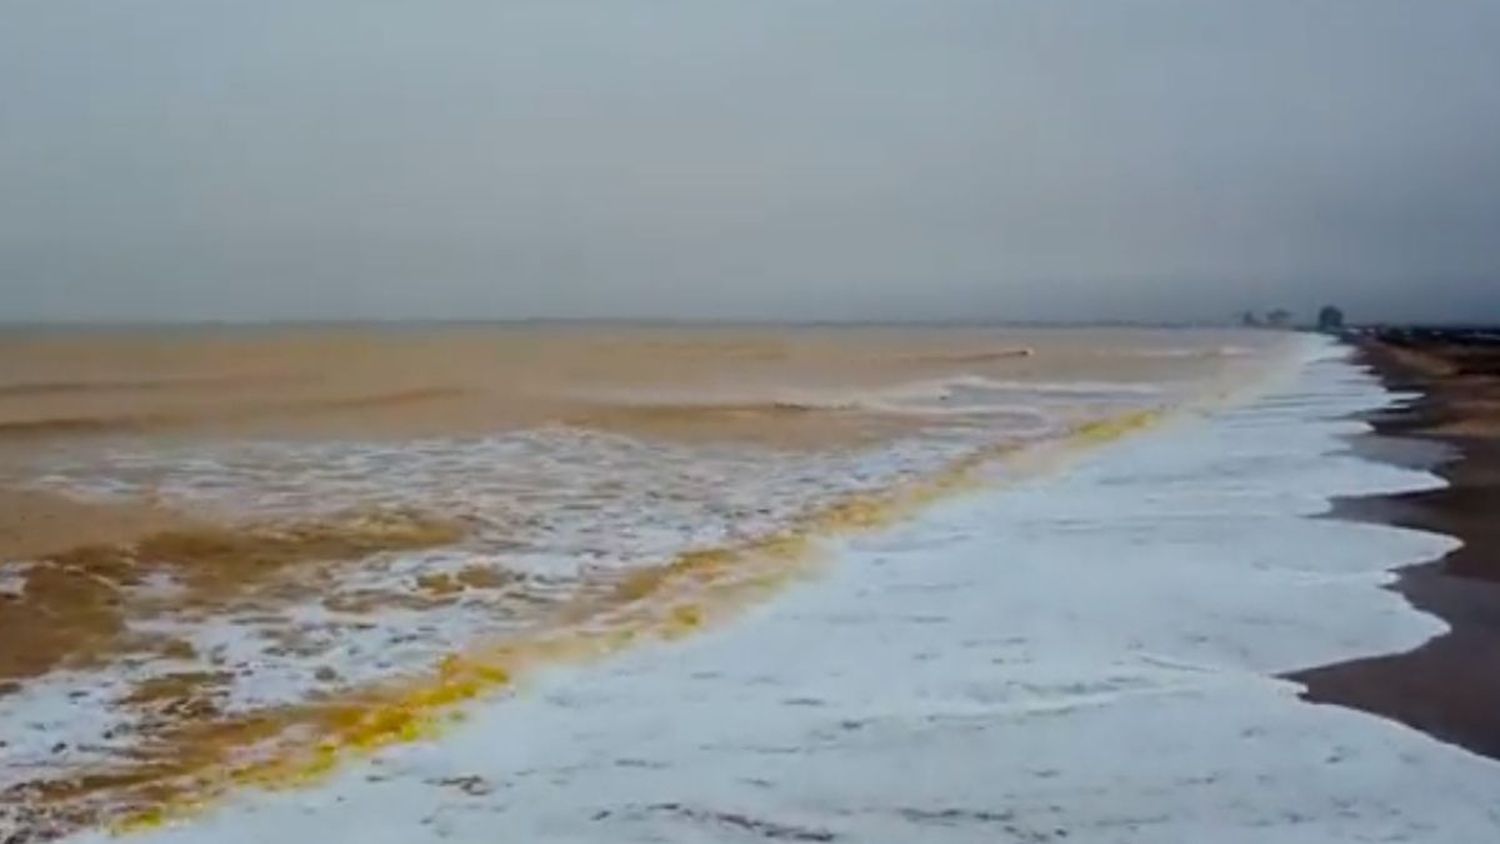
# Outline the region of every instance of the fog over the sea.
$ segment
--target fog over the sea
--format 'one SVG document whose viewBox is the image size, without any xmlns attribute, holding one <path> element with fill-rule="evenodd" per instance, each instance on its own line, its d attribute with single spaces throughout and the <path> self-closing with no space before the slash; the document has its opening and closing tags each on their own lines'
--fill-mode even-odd
<svg viewBox="0 0 1500 844">
<path fill-rule="evenodd" d="M 160 0 L 12 0 L 0 15 L 0 321 L 157 319 L 646 317 L 754 319 L 963 319 L 1216 318 L 1281 304 L 1302 312 L 1335 301 L 1357 318 L 1500 320 L 1500 3 L 1493 0 L 1152 0 L 1083 2 L 976 0 L 478 0 L 472 2 Z"/>
</svg>

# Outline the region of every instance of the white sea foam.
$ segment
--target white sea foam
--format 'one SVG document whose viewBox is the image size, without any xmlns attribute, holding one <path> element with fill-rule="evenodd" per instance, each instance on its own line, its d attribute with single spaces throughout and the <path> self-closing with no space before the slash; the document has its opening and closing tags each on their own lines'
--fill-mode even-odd
<svg viewBox="0 0 1500 844">
<path fill-rule="evenodd" d="M 572 574 L 582 565 L 629 565 L 658 560 L 689 546 L 720 541 L 735 532 L 759 532 L 829 496 L 885 486 L 898 478 L 930 471 L 980 441 L 979 435 L 914 439 L 877 449 L 797 455 L 744 446 L 679 446 L 561 428 L 468 439 L 436 439 L 395 444 L 346 442 L 272 442 L 119 452 L 74 463 L 58 462 L 42 482 L 55 488 L 104 496 L 149 494 L 172 505 L 232 514 L 241 519 L 317 518 L 357 508 L 411 509 L 463 518 L 478 528 L 469 549 L 479 553 L 504 548 L 507 564 L 541 574 Z"/>
<path fill-rule="evenodd" d="M 378 554 L 342 568 L 334 582 L 313 582 L 294 600 L 278 600 L 272 612 L 254 596 L 206 611 L 169 600 L 180 585 L 161 575 L 124 589 L 157 605 L 151 617 L 126 620 L 131 635 L 186 643 L 197 656 L 191 659 L 141 654 L 108 665 L 58 672 L 26 682 L 24 693 L 0 696 L 0 725 L 19 725 L 28 738 L 12 742 L 0 771 L 0 788 L 35 777 L 67 772 L 125 746 L 113 737 L 134 735 L 149 713 L 119 703 L 144 681 L 173 672 L 212 671 L 231 675 L 214 702 L 224 713 L 239 713 L 428 670 L 444 656 L 472 642 L 519 633 L 598 574 L 664 563 L 688 548 L 720 546 L 742 537 L 764 535 L 837 495 L 887 487 L 901 478 L 926 474 L 993 435 L 995 431 L 953 432 L 871 449 L 813 454 L 789 454 L 743 446 L 679 446 L 562 428 L 467 439 L 435 439 L 400 444 L 277 441 L 120 450 L 74 462 L 59 459 L 41 483 L 72 494 L 152 497 L 171 506 L 229 514 L 251 521 L 330 518 L 353 508 L 415 509 L 463 519 L 474 532 L 447 549 Z M 464 591 L 450 601 L 424 606 L 382 606 L 376 612 L 338 611 L 337 600 L 369 593 L 419 594 L 421 578 L 455 574 L 473 565 L 496 566 L 524 578 L 509 586 Z M 21 590 L 26 562 L 0 566 L 0 593 Z"/>
<path fill-rule="evenodd" d="M 1082 395 L 1125 396 L 1158 396 L 1166 391 L 1160 383 L 1119 381 L 1030 381 L 997 379 L 979 376 L 970 376 L 962 379 L 954 379 L 949 383 L 956 389 L 968 388 L 976 390 L 1015 393 L 1074 396 Z"/>
<path fill-rule="evenodd" d="M 22 563 L 10 563 L 0 562 L 0 596 L 19 596 L 23 592 L 25 584 L 25 574 L 30 564 Z"/>
<path fill-rule="evenodd" d="M 1275 673 L 1334 660 L 1410 648 L 1444 628 L 1381 586 L 1392 566 L 1428 560 L 1453 547 L 1453 539 L 1410 530 L 1307 518 L 1326 509 L 1328 497 L 1431 487 L 1441 482 L 1429 474 L 1370 463 L 1345 454 L 1341 437 L 1360 428 L 1343 416 L 1391 401 L 1377 383 L 1327 346 L 1314 346 L 1297 375 L 1263 398 L 1188 419 L 1115 446 L 1062 476 L 1030 480 L 943 505 L 916 521 L 847 546 L 833 572 L 724 630 L 684 642 L 637 650 L 600 667 L 554 672 L 512 696 L 476 706 L 465 725 L 438 741 L 395 748 L 309 792 L 241 795 L 231 806 L 149 836 L 187 844 L 269 840 L 488 841 L 498 836 L 578 842 L 752 840 L 1085 842 L 1415 840 L 1463 844 L 1500 839 L 1500 766 L 1371 716 L 1303 703 Z"/>
<path fill-rule="evenodd" d="M 1227 358 L 1248 356 L 1255 354 L 1255 350 L 1244 346 L 1225 345 L 1206 350 L 1200 347 L 1191 347 L 1151 348 L 1127 350 L 1123 354 L 1136 357 L 1163 358 L 1222 357 Z"/>
</svg>

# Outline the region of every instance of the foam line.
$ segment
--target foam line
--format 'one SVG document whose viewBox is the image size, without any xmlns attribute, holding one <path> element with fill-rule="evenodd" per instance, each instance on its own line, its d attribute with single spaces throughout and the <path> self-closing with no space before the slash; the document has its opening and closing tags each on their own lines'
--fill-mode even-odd
<svg viewBox="0 0 1500 844">
<path fill-rule="evenodd" d="M 537 669 L 596 661 L 643 642 L 679 639 L 727 620 L 816 570 L 831 542 L 875 532 L 920 513 L 934 503 L 993 479 L 992 469 L 1004 465 L 1012 477 L 1052 470 L 1088 451 L 1147 428 L 1165 418 L 1161 411 L 1139 411 L 1079 425 L 1066 438 L 1022 450 L 1010 443 L 974 450 L 932 474 L 877 491 L 850 495 L 806 513 L 784 530 L 735 544 L 685 553 L 663 565 L 629 573 L 599 593 L 565 608 L 554 625 L 534 633 L 449 655 L 426 677 L 369 689 L 343 698 L 252 715 L 239 721 L 196 727 L 162 739 L 169 752 L 142 765 L 101 771 L 39 789 L 30 796 L 56 805 L 81 804 L 120 832 L 140 831 L 200 812 L 239 788 L 276 789 L 311 786 L 335 772 L 345 762 L 393 745 L 434 737 L 471 700 L 511 689 Z"/>
</svg>

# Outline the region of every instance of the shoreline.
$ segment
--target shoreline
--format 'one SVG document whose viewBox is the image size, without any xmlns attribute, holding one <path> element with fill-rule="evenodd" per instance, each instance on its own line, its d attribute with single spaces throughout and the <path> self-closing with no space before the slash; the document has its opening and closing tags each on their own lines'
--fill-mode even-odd
<svg viewBox="0 0 1500 844">
<path fill-rule="evenodd" d="M 1449 535 L 1463 544 L 1439 559 L 1398 569 L 1396 580 L 1387 586 L 1417 609 L 1440 618 L 1451 629 L 1410 651 L 1335 663 L 1288 674 L 1287 678 L 1304 685 L 1303 700 L 1355 709 L 1402 723 L 1431 737 L 1500 760 L 1500 559 L 1500 438 L 1491 431 L 1500 414 L 1489 405 L 1500 397 L 1500 346 L 1467 345 L 1460 338 L 1438 335 L 1400 338 L 1400 346 L 1377 338 L 1360 344 L 1361 357 L 1392 391 L 1419 393 L 1411 402 L 1363 416 L 1374 430 L 1353 439 L 1351 449 L 1369 459 L 1423 469 L 1442 477 L 1448 484 L 1441 489 L 1336 499 L 1328 518 L 1390 525 Z"/>
</svg>

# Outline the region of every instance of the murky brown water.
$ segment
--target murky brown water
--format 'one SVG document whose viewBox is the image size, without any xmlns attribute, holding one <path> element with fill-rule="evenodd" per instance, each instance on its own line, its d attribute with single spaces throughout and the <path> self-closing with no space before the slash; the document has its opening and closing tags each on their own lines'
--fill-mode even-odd
<svg viewBox="0 0 1500 844">
<path fill-rule="evenodd" d="M 575 650 L 597 650 L 589 625 L 620 616 L 691 628 L 702 609 L 649 609 L 690 581 L 696 590 L 779 580 L 747 563 L 743 583 L 731 570 L 749 559 L 800 551 L 807 534 L 883 519 L 924 485 L 966 476 L 979 455 L 1074 434 L 1091 420 L 1119 418 L 1230 390 L 1268 360 L 1275 335 L 1218 332 L 1091 330 L 437 328 L 397 327 L 46 333 L 0 335 L 0 738 L 7 741 L 0 788 L 30 814 L 66 826 L 143 810 L 183 789 L 182 780 L 265 741 L 366 730 L 363 712 L 410 709 L 412 691 L 390 691 L 477 643 L 573 642 Z M 470 693 L 485 685 L 493 660 L 440 679 Z"/>
</svg>

